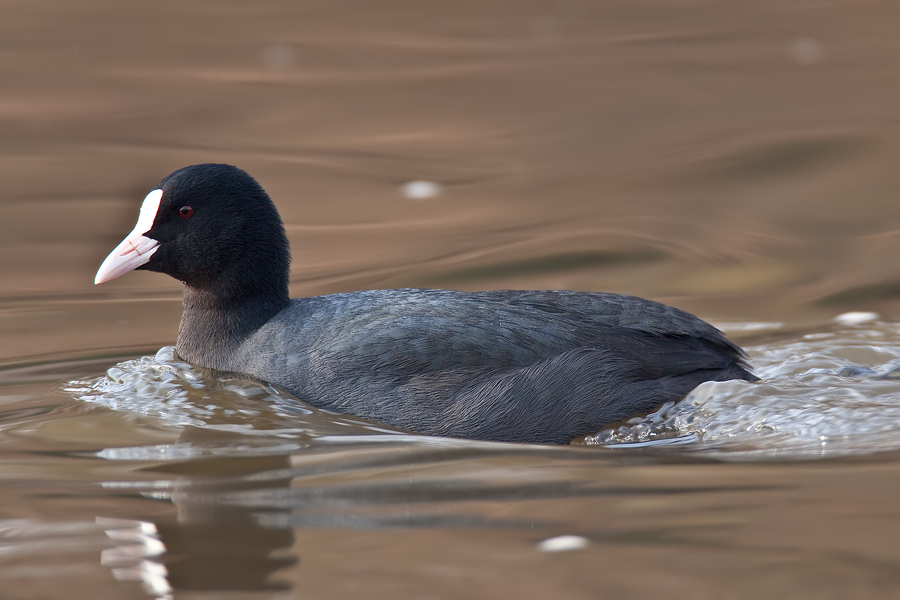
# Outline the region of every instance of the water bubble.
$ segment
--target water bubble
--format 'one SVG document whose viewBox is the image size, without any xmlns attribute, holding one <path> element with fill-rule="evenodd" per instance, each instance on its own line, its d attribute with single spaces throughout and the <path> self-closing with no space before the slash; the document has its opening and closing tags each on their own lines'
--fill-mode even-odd
<svg viewBox="0 0 900 600">
<path fill-rule="evenodd" d="M 429 199 L 439 196 L 442 190 L 441 185 L 435 182 L 422 180 L 417 180 L 405 183 L 401 187 L 402 194 L 407 198 L 417 200 Z"/>
<path fill-rule="evenodd" d="M 561 535 L 541 541 L 538 545 L 538 549 L 543 552 L 559 552 L 576 550 L 586 548 L 589 544 L 589 540 L 583 536 L 571 535 Z"/>
</svg>

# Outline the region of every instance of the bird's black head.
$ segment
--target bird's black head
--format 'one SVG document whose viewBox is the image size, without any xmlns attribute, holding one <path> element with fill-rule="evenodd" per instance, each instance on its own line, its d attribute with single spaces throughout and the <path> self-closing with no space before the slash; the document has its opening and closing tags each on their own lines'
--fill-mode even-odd
<svg viewBox="0 0 900 600">
<path fill-rule="evenodd" d="M 173 276 L 196 290 L 218 294 L 225 300 L 241 296 L 274 295 L 286 301 L 290 258 L 288 241 L 280 218 L 274 205 L 262 187 L 247 173 L 233 166 L 221 164 L 199 164 L 179 169 L 163 179 L 146 198 L 136 227 L 102 264 L 95 283 L 107 281 L 134 269 L 157 271 Z"/>
</svg>

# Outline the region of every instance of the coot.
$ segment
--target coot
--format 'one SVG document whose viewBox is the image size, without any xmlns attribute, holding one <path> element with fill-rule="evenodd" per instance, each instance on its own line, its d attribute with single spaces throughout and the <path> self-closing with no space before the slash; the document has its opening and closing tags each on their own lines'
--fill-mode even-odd
<svg viewBox="0 0 900 600">
<path fill-rule="evenodd" d="M 711 325 L 683 311 L 641 298 L 613 294 L 561 291 L 489 291 L 473 293 L 426 289 L 373 290 L 291 300 L 288 294 L 290 252 L 288 241 L 276 207 L 259 184 L 245 172 L 227 164 L 200 164 L 179 169 L 162 180 L 145 198 L 136 227 L 101 265 L 94 283 L 102 283 L 137 268 L 170 274 L 184 283 L 183 310 L 176 347 L 179 357 L 197 366 L 249 374 L 285 389 L 312 405 L 427 434 L 486 440 L 565 443 L 615 422 L 680 399 L 705 380 L 752 379 L 742 350 Z"/>
</svg>

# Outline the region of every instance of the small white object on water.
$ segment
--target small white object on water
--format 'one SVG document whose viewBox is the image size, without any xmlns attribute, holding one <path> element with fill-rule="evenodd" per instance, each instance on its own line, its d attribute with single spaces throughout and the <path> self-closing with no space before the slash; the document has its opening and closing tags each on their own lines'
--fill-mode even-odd
<svg viewBox="0 0 900 600">
<path fill-rule="evenodd" d="M 879 317 L 878 313 L 872 312 L 863 312 L 846 312 L 833 318 L 834 322 L 844 325 L 855 325 L 873 322 L 877 320 Z"/>
<path fill-rule="evenodd" d="M 429 199 L 440 195 L 441 191 L 441 185 L 435 182 L 422 180 L 417 180 L 405 183 L 401 187 L 401 191 L 406 198 L 417 200 Z"/>
<path fill-rule="evenodd" d="M 589 545 L 589 540 L 585 537 L 574 535 L 561 535 L 544 540 L 538 543 L 538 549 L 543 552 L 560 552 L 584 549 Z"/>
</svg>

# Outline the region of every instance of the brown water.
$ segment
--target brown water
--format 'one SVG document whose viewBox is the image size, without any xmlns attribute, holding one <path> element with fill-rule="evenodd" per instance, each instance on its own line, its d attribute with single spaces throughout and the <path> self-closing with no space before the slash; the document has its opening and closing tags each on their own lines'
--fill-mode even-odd
<svg viewBox="0 0 900 600">
<path fill-rule="evenodd" d="M 900 597 L 900 168 L 900 68 L 899 5 L 891 2 L 534 1 L 80 2 L 13 0 L 0 6 L 0 598 L 600 598 L 875 598 Z M 251 172 L 269 192 L 284 216 L 293 247 L 292 293 L 306 295 L 380 287 L 559 288 L 624 292 L 662 300 L 714 321 L 748 349 L 763 383 L 704 384 L 686 401 L 566 448 L 486 444 L 405 435 L 311 409 L 261 384 L 200 373 L 170 356 L 180 312 L 180 285 L 164 276 L 138 272 L 95 289 L 91 282 L 98 264 L 134 223 L 141 199 L 156 181 L 177 167 L 199 162 L 231 162 Z M 434 182 L 432 198 L 410 199 L 405 183 Z M 542 542 L 565 534 L 569 551 L 552 551 Z M 832 319 L 851 310 L 878 313 L 841 322 Z"/>
</svg>

